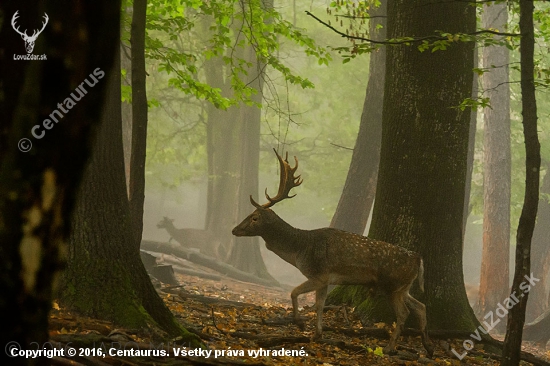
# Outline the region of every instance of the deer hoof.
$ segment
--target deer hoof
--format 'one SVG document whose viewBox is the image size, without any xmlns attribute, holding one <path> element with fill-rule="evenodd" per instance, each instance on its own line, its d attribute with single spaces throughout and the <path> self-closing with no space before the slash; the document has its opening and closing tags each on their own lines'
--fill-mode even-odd
<svg viewBox="0 0 550 366">
<path fill-rule="evenodd" d="M 311 337 L 311 341 L 314 342 L 321 340 L 322 336 L 321 333 L 317 333 L 317 332 Z"/>
<path fill-rule="evenodd" d="M 296 326 L 298 326 L 301 331 L 304 331 L 305 329 L 305 321 L 303 319 L 297 318 L 299 319 L 294 319 L 294 322 Z"/>
<path fill-rule="evenodd" d="M 390 347 L 389 345 L 385 347 L 384 346 L 383 353 L 387 355 L 393 355 L 397 354 L 397 350 L 393 347 Z"/>
<path fill-rule="evenodd" d="M 428 358 L 432 358 L 432 357 L 434 353 L 434 348 L 433 344 L 426 344 L 425 347 L 427 354 Z"/>
</svg>

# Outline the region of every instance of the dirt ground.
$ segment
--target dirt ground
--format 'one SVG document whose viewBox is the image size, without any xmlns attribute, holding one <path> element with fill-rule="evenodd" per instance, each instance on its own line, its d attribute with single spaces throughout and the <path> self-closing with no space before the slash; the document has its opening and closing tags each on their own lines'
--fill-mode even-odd
<svg viewBox="0 0 550 366">
<path fill-rule="evenodd" d="M 478 344 L 460 362 L 450 350 L 454 348 L 463 352 L 462 339 L 434 340 L 437 350 L 432 358 L 427 358 L 419 337 L 405 335 L 399 340 L 398 354 L 392 356 L 384 355 L 382 349 L 387 343 L 387 332 L 392 330 L 392 325 L 378 324 L 369 328 L 363 328 L 360 321 L 356 319 L 351 308 L 347 308 L 346 316 L 341 308 L 325 310 L 323 339 L 318 342 L 309 342 L 314 330 L 315 314 L 313 310 L 314 294 L 300 296 L 301 315 L 306 319 L 304 331 L 288 321 L 291 315 L 290 288 L 270 288 L 225 278 L 219 281 L 187 275 L 175 274 L 181 286 L 163 286 L 158 290 L 166 304 L 186 328 L 199 335 L 211 353 L 193 357 L 183 357 L 181 351 L 186 346 L 177 340 L 166 344 L 168 352 L 164 357 L 131 357 L 109 356 L 106 341 L 116 339 L 118 346 L 130 342 L 142 349 L 155 348 L 155 334 L 140 330 L 120 329 L 107 322 L 78 317 L 61 308 L 52 312 L 50 334 L 53 341 L 63 342 L 82 335 L 102 337 L 95 341 L 96 346 L 100 339 L 104 352 L 103 357 L 83 357 L 70 360 L 72 365 L 154 365 L 173 364 L 320 365 L 499 365 L 498 357 L 484 350 L 484 344 Z M 533 354 L 545 361 L 550 361 L 550 351 L 525 342 L 523 350 Z M 66 364 L 62 358 L 55 358 L 51 364 Z"/>
</svg>

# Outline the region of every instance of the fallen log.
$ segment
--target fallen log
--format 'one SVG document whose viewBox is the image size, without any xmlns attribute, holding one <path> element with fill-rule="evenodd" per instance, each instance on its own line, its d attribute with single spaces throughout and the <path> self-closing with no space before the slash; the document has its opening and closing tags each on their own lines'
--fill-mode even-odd
<svg viewBox="0 0 550 366">
<path fill-rule="evenodd" d="M 154 265 L 150 270 L 151 275 L 158 279 L 160 281 L 166 284 L 173 285 L 178 285 L 179 283 L 174 275 L 174 268 L 170 265 Z"/>
<path fill-rule="evenodd" d="M 149 271 L 157 264 L 157 260 L 156 256 L 153 255 L 144 251 L 140 251 L 140 256 L 146 270 Z"/>
<path fill-rule="evenodd" d="M 240 309 L 249 307 L 256 308 L 261 308 L 261 306 L 254 304 L 235 301 L 217 298 L 208 297 L 203 295 L 192 294 L 182 291 L 177 291 L 173 293 L 176 293 L 182 300 L 188 299 L 192 299 L 200 302 L 206 304 L 214 304 L 222 306 L 232 306 Z"/>
<path fill-rule="evenodd" d="M 149 263 L 155 263 L 156 266 L 157 258 L 164 256 L 160 259 L 158 264 L 167 264 L 171 265 L 175 273 L 190 275 L 206 279 L 211 279 L 217 281 L 219 281 L 223 278 L 219 275 L 199 270 L 195 267 L 190 266 L 182 259 L 172 255 L 165 257 L 164 253 L 160 253 L 141 250 L 140 252 L 145 266 L 147 271 L 151 272 L 151 271 L 154 266 Z M 154 262 L 153 261 L 149 258 L 154 258 Z"/>
<path fill-rule="evenodd" d="M 279 287 L 280 285 L 277 281 L 260 278 L 254 275 L 237 269 L 226 263 L 220 262 L 213 258 L 191 250 L 189 250 L 176 243 L 167 243 L 145 240 L 141 242 L 141 249 L 148 251 L 153 251 L 168 254 L 172 254 L 178 257 L 184 258 L 192 262 L 212 269 L 231 278 L 246 282 L 254 283 L 270 287 Z"/>
<path fill-rule="evenodd" d="M 542 314 L 536 319 L 531 323 L 527 324 L 524 328 L 523 335 L 523 340 L 532 341 L 545 345 L 550 339 L 550 309 Z"/>
<path fill-rule="evenodd" d="M 178 265 L 173 265 L 173 268 L 176 273 L 194 276 L 206 279 L 212 279 L 210 280 L 220 281 L 222 278 L 222 276 L 202 271 L 199 271 L 185 268 L 181 267 Z"/>
</svg>

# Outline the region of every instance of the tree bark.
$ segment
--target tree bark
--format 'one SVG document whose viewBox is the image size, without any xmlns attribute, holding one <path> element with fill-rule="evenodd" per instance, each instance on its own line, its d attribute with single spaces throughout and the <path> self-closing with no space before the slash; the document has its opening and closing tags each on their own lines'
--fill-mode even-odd
<svg viewBox="0 0 550 366">
<path fill-rule="evenodd" d="M 547 290 L 550 271 L 550 249 L 549 245 L 550 231 L 550 202 L 549 198 L 550 192 L 550 162 L 546 161 L 544 164 L 546 168 L 546 172 L 540 189 L 541 194 L 538 205 L 537 223 L 534 230 L 532 242 L 532 271 L 540 281 L 530 292 L 530 296 L 527 308 L 526 317 L 527 321 L 533 321 L 537 318 L 550 307 L 550 295 Z"/>
<path fill-rule="evenodd" d="M 475 142 L 477 126 L 477 110 L 472 109 L 470 113 L 470 124 L 468 142 L 467 167 L 465 186 L 463 221 L 463 225 L 462 234 L 464 239 L 468 219 L 471 211 L 470 200 L 472 181 L 474 161 L 475 151 Z M 472 99 L 476 100 L 479 94 L 478 85 L 479 79 L 478 74 L 474 72 L 473 75 Z M 477 46 L 474 50 L 474 67 L 478 67 L 479 60 Z"/>
<path fill-rule="evenodd" d="M 129 197 L 130 177 L 130 173 L 132 142 L 132 105 L 130 99 L 122 102 L 121 107 L 122 111 L 123 135 L 123 147 L 125 166 L 125 173 L 128 195 Z M 131 87 L 132 83 L 132 69 L 131 44 L 129 39 L 127 40 L 122 38 L 120 44 L 121 67 L 125 72 L 125 77 L 121 79 L 123 87 Z M 128 5 L 127 0 L 124 0 L 121 7 L 122 10 L 121 19 L 122 24 L 130 24 L 133 16 L 133 7 Z"/>
<path fill-rule="evenodd" d="M 129 190 L 129 201 L 132 225 L 133 241 L 136 248 L 139 248 L 141 240 L 143 228 L 143 221 L 145 190 L 145 171 L 148 112 L 146 90 L 145 51 L 145 32 L 146 22 L 147 0 L 134 0 L 133 5 L 133 13 L 131 31 L 132 59 L 132 131 L 131 148 Z"/>
<path fill-rule="evenodd" d="M 42 346 L 48 339 L 48 316 L 56 279 L 65 265 L 70 218 L 77 190 L 89 152 L 89 143 L 93 139 L 107 83 L 102 79 L 58 121 L 50 131 L 43 127 L 43 122 L 54 109 L 61 112 L 67 97 L 95 70 L 109 70 L 113 62 L 114 51 L 118 44 L 117 39 L 121 4 L 117 1 L 83 1 L 68 4 L 41 3 L 1 2 L 0 9 L 5 21 L 0 33 L 0 220 L 0 290 L 3 299 L 0 303 L 1 345 L 16 341 L 22 349 L 31 349 L 33 341 Z M 13 61 L 13 54 L 24 54 L 23 41 L 16 36 L 7 22 L 16 11 L 34 24 L 40 24 L 45 12 L 58 28 L 49 24 L 37 40 L 34 53 L 47 55 L 48 61 Z M 19 357 L 10 359 L 10 364 L 44 364 L 48 360 L 44 358 L 30 360 Z M 27 152 L 19 151 L 26 146 L 17 144 L 21 138 L 28 138 L 34 146 Z M 59 32 L 54 29 L 77 29 L 88 37 L 76 37 L 74 32 Z M 32 136 L 31 129 L 38 125 L 44 136 L 39 139 Z"/>
<path fill-rule="evenodd" d="M 206 230 L 212 231 L 221 242 L 228 254 L 226 261 L 234 267 L 270 281 L 275 281 L 268 272 L 260 253 L 259 238 L 237 238 L 231 235 L 231 229 L 252 211 L 249 199 L 250 194 L 257 199 L 258 191 L 259 153 L 261 110 L 255 106 L 241 105 L 225 111 L 218 110 L 214 105 L 208 105 L 207 143 L 209 170 L 208 204 L 206 222 Z M 254 87 L 258 92 L 251 97 L 254 102 L 261 103 L 265 68 L 252 44 L 229 51 L 232 56 L 247 60 L 250 64 L 248 75 L 242 75 L 247 81 L 247 85 Z M 224 96 L 230 95 L 231 82 L 227 74 L 228 68 L 220 58 L 214 58 L 206 62 L 208 84 L 221 89 Z M 265 7 L 273 6 L 271 2 L 264 2 Z M 238 24 L 232 25 L 238 29 Z"/>
<path fill-rule="evenodd" d="M 485 94 L 490 100 L 491 107 L 484 108 L 484 153 L 483 157 L 484 189 L 483 245 L 481 267 L 479 295 L 479 301 L 476 311 L 481 318 L 490 311 L 494 310 L 497 304 L 507 298 L 509 290 L 510 217 L 511 175 L 510 117 L 510 93 L 508 79 L 509 52 L 506 46 L 495 46 L 483 47 L 482 67 L 490 71 L 483 74 L 482 81 Z M 485 4 L 482 19 L 484 29 L 497 29 L 503 31 L 507 28 L 507 4 L 503 3 Z M 504 326 L 505 322 L 500 322 L 498 326 Z"/>
<path fill-rule="evenodd" d="M 516 258 L 515 271 L 512 288 L 512 294 L 518 294 L 520 300 L 509 310 L 508 319 L 501 366 L 510 366 L 519 365 L 522 336 L 522 330 L 525 320 L 526 303 L 529 295 L 529 291 L 524 291 L 521 287 L 530 275 L 531 243 L 536 220 L 539 196 L 540 165 L 541 161 L 537 127 L 537 109 L 534 79 L 534 32 L 533 17 L 534 5 L 532 0 L 520 0 L 520 18 L 519 23 L 521 36 L 520 45 L 521 79 L 523 126 L 526 154 L 526 178 L 524 202 L 519 222 L 516 239 Z"/>
<path fill-rule="evenodd" d="M 457 43 L 440 52 L 419 52 L 416 47 L 400 46 L 387 48 L 387 56 L 380 169 L 372 221 L 369 237 L 403 246 L 421 254 L 424 259 L 426 284 L 423 299 L 427 307 L 428 325 L 431 329 L 450 329 L 473 330 L 478 323 L 469 305 L 464 287 L 462 257 L 462 234 L 468 139 L 470 127 L 470 111 L 459 111 L 455 107 L 472 94 L 474 43 Z M 469 4 L 458 2 L 433 3 L 429 1 L 422 1 L 412 8 L 409 1 L 399 0 L 388 3 L 388 39 L 413 35 L 420 37 L 434 34 L 437 30 L 466 33 L 474 32 L 476 26 L 475 11 Z"/>
<path fill-rule="evenodd" d="M 370 54 L 369 69 L 369 79 L 357 138 L 344 188 L 330 226 L 338 229 L 363 235 L 365 230 L 374 200 L 378 175 L 378 169 L 380 157 L 380 148 L 382 128 L 382 111 L 384 90 L 386 50 L 383 46 Z M 370 37 L 377 40 L 386 40 L 386 22 L 387 0 L 382 0 L 379 7 L 374 9 L 370 15 L 378 18 L 371 18 L 369 26 Z M 377 29 L 380 24 L 383 28 Z"/>
<path fill-rule="evenodd" d="M 108 75 L 108 91 L 101 124 L 90 162 L 84 174 L 83 183 L 80 189 L 73 218 L 69 250 L 69 260 L 60 299 L 65 306 L 83 315 L 108 320 L 123 326 L 136 328 L 147 327 L 154 323 L 172 336 L 181 336 L 193 345 L 199 345 L 198 339 L 181 327 L 156 292 L 146 272 L 140 257 L 139 247 L 135 245 L 129 204 L 126 192 L 122 143 L 121 103 L 120 98 L 120 60 L 118 51 L 115 65 Z"/>
<path fill-rule="evenodd" d="M 237 221 L 249 215 L 252 209 L 249 198 L 252 193 L 257 198 L 259 178 L 260 130 L 261 110 L 253 106 L 242 106 L 239 110 L 240 129 L 239 158 L 240 171 L 238 177 L 236 211 L 233 216 Z M 259 248 L 260 242 L 258 237 L 233 237 L 229 248 L 227 262 L 236 268 L 246 272 L 255 274 L 261 278 L 271 278 L 264 264 Z M 261 102 L 263 85 L 263 75 L 254 74 L 250 75 L 249 85 L 254 85 L 258 92 L 255 102 Z M 254 49 L 248 48 L 250 61 L 256 58 Z M 260 70 L 264 70 L 262 66 L 256 61 Z"/>
</svg>

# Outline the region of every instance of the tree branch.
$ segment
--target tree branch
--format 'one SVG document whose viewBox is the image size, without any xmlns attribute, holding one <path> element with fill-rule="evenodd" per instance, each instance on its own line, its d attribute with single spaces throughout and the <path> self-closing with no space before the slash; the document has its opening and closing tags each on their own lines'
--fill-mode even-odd
<svg viewBox="0 0 550 366">
<path fill-rule="evenodd" d="M 310 16 L 325 26 L 343 37 L 350 39 L 364 41 L 374 44 L 393 45 L 404 44 L 416 42 L 420 42 L 426 40 L 445 40 L 449 39 L 445 36 L 435 36 L 435 35 L 423 37 L 402 39 L 402 40 L 379 41 L 364 37 L 349 35 L 340 31 L 308 11 L 304 11 Z M 486 29 L 470 33 L 464 33 L 463 35 L 473 36 L 483 34 L 492 34 L 502 36 L 519 37 L 521 34 L 513 33 L 507 33 L 494 31 Z"/>
</svg>

